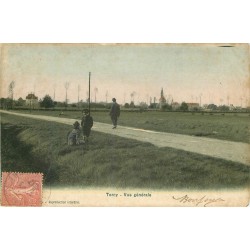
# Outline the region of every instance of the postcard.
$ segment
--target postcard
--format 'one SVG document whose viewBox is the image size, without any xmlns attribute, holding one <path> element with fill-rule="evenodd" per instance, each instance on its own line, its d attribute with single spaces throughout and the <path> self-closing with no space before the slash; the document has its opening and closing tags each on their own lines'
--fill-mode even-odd
<svg viewBox="0 0 250 250">
<path fill-rule="evenodd" d="M 250 53 L 248 44 L 0 44 L 0 82 L 1 150 L 1 206 L 53 206 L 60 207 L 71 206 L 75 207 L 94 206 L 98 207 L 113 206 L 165 207 L 169 206 L 215 207 L 245 206 L 249 204 L 250 190 Z"/>
</svg>

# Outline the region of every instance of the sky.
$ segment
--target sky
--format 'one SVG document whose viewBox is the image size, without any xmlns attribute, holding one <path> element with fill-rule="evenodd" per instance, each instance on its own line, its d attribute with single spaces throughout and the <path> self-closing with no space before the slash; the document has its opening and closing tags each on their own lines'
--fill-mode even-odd
<svg viewBox="0 0 250 250">
<path fill-rule="evenodd" d="M 95 100 L 94 88 L 96 90 L 96 102 L 109 101 L 115 97 L 120 104 L 131 101 L 131 93 L 134 93 L 134 103 L 145 102 L 149 103 L 151 97 L 159 101 L 161 88 L 163 88 L 165 97 L 176 102 L 195 102 L 203 104 L 214 103 L 218 105 L 229 104 L 236 106 L 249 106 L 250 81 L 249 68 L 249 49 L 247 44 L 236 44 L 232 47 L 218 47 L 222 44 L 81 44 L 4 44 L 1 48 L 1 76 L 0 80 L 2 97 L 8 97 L 8 87 L 11 81 L 15 81 L 14 94 L 14 99 L 25 98 L 27 94 L 33 92 L 40 99 L 48 94 L 57 101 L 65 101 L 66 95 L 65 83 L 69 82 L 68 94 L 68 103 L 78 102 L 78 85 L 79 87 L 79 99 L 85 101 L 87 97 L 89 72 L 91 72 L 91 100 Z"/>
</svg>

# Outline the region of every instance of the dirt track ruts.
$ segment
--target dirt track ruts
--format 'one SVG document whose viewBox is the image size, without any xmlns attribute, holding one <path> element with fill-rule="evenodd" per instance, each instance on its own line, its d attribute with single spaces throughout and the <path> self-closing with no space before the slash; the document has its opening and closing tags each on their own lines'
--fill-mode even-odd
<svg viewBox="0 0 250 250">
<path fill-rule="evenodd" d="M 154 131 L 122 126 L 120 126 L 116 129 L 112 129 L 111 124 L 107 124 L 98 122 L 94 122 L 93 130 L 100 132 L 114 135 L 122 137 L 136 140 L 144 142 L 148 142 L 156 146 L 161 147 L 169 147 L 183 150 L 204 155 L 213 157 L 232 161 L 242 163 L 246 165 L 250 165 L 250 144 L 246 143 L 239 142 L 235 142 L 223 140 L 185 135 L 161 132 Z M 54 117 L 52 116 L 35 115 L 18 113 L 0 110 L 3 113 L 38 119 L 72 125 L 76 119 Z"/>
</svg>

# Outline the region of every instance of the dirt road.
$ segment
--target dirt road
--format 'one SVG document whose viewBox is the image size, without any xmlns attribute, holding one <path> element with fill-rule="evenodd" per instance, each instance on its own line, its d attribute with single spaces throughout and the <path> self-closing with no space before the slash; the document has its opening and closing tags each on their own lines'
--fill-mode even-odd
<svg viewBox="0 0 250 250">
<path fill-rule="evenodd" d="M 245 164 L 250 166 L 250 144 L 238 142 L 234 142 L 223 140 L 192 136 L 176 134 L 146 130 L 139 129 L 130 127 L 120 126 L 116 129 L 112 129 L 111 124 L 107 124 L 103 123 L 95 122 L 93 128 L 93 130 L 100 132 L 114 135 L 122 137 L 136 140 L 144 142 L 148 142 L 158 147 L 169 147 L 183 150 L 204 155 L 228 160 Z M 15 115 L 36 119 L 38 119 L 72 125 L 75 119 L 63 118 L 48 116 L 25 114 L 18 113 L 0 110 L 0 112 Z"/>
</svg>

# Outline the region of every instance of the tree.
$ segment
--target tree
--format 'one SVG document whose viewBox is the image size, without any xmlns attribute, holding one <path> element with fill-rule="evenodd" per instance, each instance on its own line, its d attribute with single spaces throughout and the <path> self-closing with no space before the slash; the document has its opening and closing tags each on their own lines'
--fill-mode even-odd
<svg viewBox="0 0 250 250">
<path fill-rule="evenodd" d="M 57 101 L 58 102 L 54 102 L 54 106 L 59 107 L 61 108 L 66 106 L 66 103 L 65 102 L 61 102 Z"/>
<path fill-rule="evenodd" d="M 24 100 L 20 97 L 15 103 L 16 106 L 24 106 L 25 104 L 25 100 Z"/>
<path fill-rule="evenodd" d="M 156 103 L 151 103 L 149 106 L 150 109 L 156 109 L 157 105 Z"/>
<path fill-rule="evenodd" d="M 50 108 L 54 107 L 54 103 L 52 99 L 49 95 L 45 95 L 44 97 L 40 102 L 40 106 L 46 108 Z"/>
<path fill-rule="evenodd" d="M 214 104 L 209 104 L 207 107 L 207 109 L 216 110 L 217 108 L 218 107 Z"/>
<path fill-rule="evenodd" d="M 218 109 L 221 111 L 226 112 L 224 111 L 229 111 L 229 107 L 225 105 L 222 105 L 221 107 L 220 105 Z"/>
<path fill-rule="evenodd" d="M 188 107 L 187 103 L 183 102 L 182 101 L 180 108 L 181 111 L 188 111 Z"/>
<path fill-rule="evenodd" d="M 1 107 L 2 108 L 8 109 L 11 108 L 12 102 L 13 101 L 9 98 L 2 98 L 0 99 L 1 105 L 0 103 Z"/>
<path fill-rule="evenodd" d="M 164 110 L 162 111 L 167 110 L 171 111 L 172 110 L 172 106 L 169 104 L 165 103 L 161 106 L 161 110 Z"/>
<path fill-rule="evenodd" d="M 133 102 L 134 104 L 134 100 L 136 93 L 134 90 L 130 95 L 131 97 L 131 104 Z"/>
<path fill-rule="evenodd" d="M 141 112 L 145 111 L 148 107 L 147 103 L 143 102 L 140 102 L 139 107 L 139 111 Z"/>
<path fill-rule="evenodd" d="M 143 102 L 140 102 L 139 107 L 145 109 L 149 108 L 148 107 L 147 103 Z"/>
<path fill-rule="evenodd" d="M 131 101 L 130 106 L 130 108 L 135 108 L 135 105 L 133 101 Z"/>
<path fill-rule="evenodd" d="M 129 108 L 129 103 L 125 103 L 124 107 L 127 108 Z"/>
</svg>

